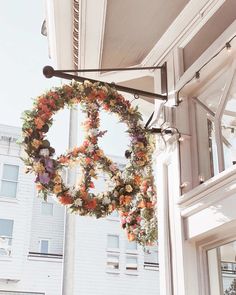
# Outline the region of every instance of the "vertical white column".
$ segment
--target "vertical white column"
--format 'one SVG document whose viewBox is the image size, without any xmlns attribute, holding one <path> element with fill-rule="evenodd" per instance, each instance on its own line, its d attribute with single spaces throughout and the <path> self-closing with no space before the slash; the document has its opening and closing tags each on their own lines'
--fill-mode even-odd
<svg viewBox="0 0 236 295">
<path fill-rule="evenodd" d="M 66 209 L 65 216 L 64 243 L 64 255 L 63 272 L 62 291 L 62 295 L 73 295 L 74 289 L 74 280 L 75 258 L 75 238 L 76 218 L 74 214 L 69 214 Z M 75 108 L 70 110 L 70 115 L 69 138 L 69 149 L 70 149 L 77 145 L 77 138 L 78 112 Z M 74 168 L 69 170 L 68 175 L 68 186 L 74 186 L 76 179 L 76 169 Z"/>
</svg>

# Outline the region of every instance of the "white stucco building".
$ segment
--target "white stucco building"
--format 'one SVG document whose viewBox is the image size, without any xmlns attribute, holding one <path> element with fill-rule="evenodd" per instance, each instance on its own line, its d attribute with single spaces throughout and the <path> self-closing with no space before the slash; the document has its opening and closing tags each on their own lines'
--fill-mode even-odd
<svg viewBox="0 0 236 295">
<path fill-rule="evenodd" d="M 0 267 L 0 295 L 55 295 L 62 294 L 62 286 L 64 225 L 65 213 L 64 208 L 57 203 L 51 198 L 46 202 L 36 196 L 34 176 L 25 173 L 24 164 L 19 157 L 24 156 L 20 146 L 16 143 L 20 135 L 20 128 L 0 124 Z M 143 294 L 148 290 L 149 294 L 159 294 L 159 273 L 157 248 L 150 248 L 144 253 L 142 248 L 138 247 L 136 243 L 128 243 L 126 236 L 121 228 L 119 217 L 115 214 L 99 221 L 90 218 L 82 217 L 76 217 L 75 235 L 74 278 L 74 294 L 88 295 L 99 294 L 115 294 L 119 295 L 126 294 L 128 289 L 130 294 Z"/>
<path fill-rule="evenodd" d="M 235 192 L 236 172 L 235 168 L 236 154 L 235 132 L 236 98 L 235 88 L 236 0 L 182 0 L 178 1 L 164 0 L 143 1 L 87 0 L 62 1 L 46 1 L 47 9 L 47 25 L 50 50 L 56 69 L 91 68 L 106 68 L 141 67 L 167 64 L 167 90 L 168 100 L 163 107 L 162 101 L 142 97 L 138 102 L 143 113 L 151 115 L 154 110 L 154 115 L 149 127 L 161 127 L 163 137 L 157 134 L 158 150 L 156 165 L 158 189 L 160 272 L 160 289 L 162 295 L 224 295 L 235 276 L 236 205 Z M 159 69 L 154 71 L 123 71 L 88 73 L 83 76 L 158 93 L 166 92 Z M 170 130 L 173 134 L 166 134 L 164 130 Z"/>
</svg>

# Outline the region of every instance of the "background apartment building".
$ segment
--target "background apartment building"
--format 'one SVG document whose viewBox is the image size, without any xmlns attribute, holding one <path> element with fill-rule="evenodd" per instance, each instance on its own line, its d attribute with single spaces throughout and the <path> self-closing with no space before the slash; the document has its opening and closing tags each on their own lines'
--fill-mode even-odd
<svg viewBox="0 0 236 295">
<path fill-rule="evenodd" d="M 20 147 L 16 142 L 19 137 L 20 129 L 12 126 L 0 125 L 0 176 L 1 180 L 0 189 L 0 294 L 9 295 L 43 294 L 56 295 L 61 294 L 63 257 L 64 218 L 65 214 L 64 208 L 51 198 L 46 202 L 36 196 L 33 175 L 25 174 L 24 164 L 20 158 L 23 154 Z M 156 247 L 148 247 L 145 252 L 134 242 L 128 242 L 125 234 L 121 228 L 118 214 L 115 212 L 110 216 L 104 219 L 96 220 L 90 217 L 76 217 L 75 258 L 74 286 L 75 294 L 88 295 L 99 294 L 103 295 L 111 293 L 115 295 L 136 294 L 159 294 L 159 280 L 158 255 Z"/>
</svg>

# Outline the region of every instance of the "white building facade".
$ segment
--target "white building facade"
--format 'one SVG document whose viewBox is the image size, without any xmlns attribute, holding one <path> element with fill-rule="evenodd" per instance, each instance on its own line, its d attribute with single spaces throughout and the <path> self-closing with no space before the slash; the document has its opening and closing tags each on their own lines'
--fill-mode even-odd
<svg viewBox="0 0 236 295">
<path fill-rule="evenodd" d="M 20 146 L 16 143 L 20 135 L 20 128 L 3 125 L 0 125 L 0 169 L 1 173 L 0 198 L 0 295 L 54 295 L 62 294 L 63 264 L 64 228 L 65 212 L 64 208 L 51 198 L 46 202 L 39 198 L 36 194 L 33 175 L 25 174 L 25 167 L 21 159 L 24 155 Z M 146 290 L 153 295 L 159 293 L 159 272 L 157 247 L 148 248 L 145 252 L 135 243 L 128 243 L 126 236 L 121 228 L 119 216 L 115 214 L 99 221 L 89 218 L 76 216 L 74 271 L 74 294 L 115 294 L 119 295 L 126 294 L 128 289 L 130 294 L 143 294 Z"/>
<path fill-rule="evenodd" d="M 163 105 L 161 101 L 144 98 L 138 101 L 144 114 L 155 112 L 149 127 L 158 127 L 162 129 L 161 136 L 157 135 L 156 177 L 158 186 L 159 247 L 160 254 L 160 289 L 162 295 L 226 295 L 235 277 L 236 204 L 235 191 L 236 172 L 235 168 L 236 154 L 235 132 L 236 98 L 235 90 L 236 80 L 235 66 L 236 26 L 236 4 L 234 0 L 129 1 L 100 0 L 96 1 L 62 1 L 47 1 L 47 15 L 48 32 L 51 54 L 55 59 L 57 69 L 80 68 L 106 68 L 141 67 L 167 64 L 168 101 Z M 96 79 L 165 94 L 164 84 L 159 70 L 153 71 L 115 71 L 111 73 L 93 73 L 88 76 Z"/>
</svg>

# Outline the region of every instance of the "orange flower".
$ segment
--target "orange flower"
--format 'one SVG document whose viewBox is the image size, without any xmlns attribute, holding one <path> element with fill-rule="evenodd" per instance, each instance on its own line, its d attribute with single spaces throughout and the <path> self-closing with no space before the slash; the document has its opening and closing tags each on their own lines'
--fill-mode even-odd
<svg viewBox="0 0 236 295">
<path fill-rule="evenodd" d="M 45 124 L 43 120 L 39 117 L 36 117 L 34 120 L 34 122 L 36 126 L 37 129 L 41 129 L 44 125 Z"/>
<path fill-rule="evenodd" d="M 55 184 L 54 189 L 53 187 L 53 192 L 56 194 L 60 193 L 62 190 L 61 184 Z"/>
<path fill-rule="evenodd" d="M 63 163 L 61 164 L 66 163 L 70 160 L 66 157 L 64 156 L 61 156 L 58 160 L 58 162 Z"/>
<path fill-rule="evenodd" d="M 77 156 L 80 151 L 80 148 L 79 147 L 75 147 L 72 151 L 72 154 L 75 158 Z"/>
<path fill-rule="evenodd" d="M 33 140 L 31 144 L 35 149 L 39 149 L 38 148 L 41 144 L 42 142 L 40 140 L 34 139 Z"/>
<path fill-rule="evenodd" d="M 86 209 L 92 209 L 96 208 L 97 204 L 96 199 L 91 199 L 85 206 Z"/>
<path fill-rule="evenodd" d="M 104 154 L 102 150 L 100 149 L 99 148 L 96 152 L 96 154 L 100 157 L 102 157 Z"/>
<path fill-rule="evenodd" d="M 142 200 L 143 201 L 140 201 L 139 205 L 138 203 L 138 208 L 145 208 L 146 206 L 146 202 Z"/>
<path fill-rule="evenodd" d="M 136 185 L 140 185 L 141 181 L 141 177 L 139 175 L 135 175 L 134 177 L 134 181 Z"/>
<path fill-rule="evenodd" d="M 121 195 L 119 199 L 120 203 L 120 205 L 129 205 L 131 202 L 132 201 L 132 197 L 129 195 L 124 195 L 126 196 L 122 195 Z"/>
<path fill-rule="evenodd" d="M 133 198 L 129 195 L 126 195 L 125 198 L 125 205 L 129 205 L 131 203 L 132 199 Z"/>
<path fill-rule="evenodd" d="M 88 156 L 85 160 L 86 164 L 88 165 L 92 162 L 91 158 L 88 158 Z"/>
<path fill-rule="evenodd" d="M 130 241 L 134 241 L 135 239 L 135 235 L 132 233 L 128 233 L 128 240 Z"/>
<path fill-rule="evenodd" d="M 73 203 L 73 199 L 72 198 L 69 194 L 65 194 L 65 195 L 58 196 L 60 197 L 58 198 L 60 203 L 64 205 L 68 205 Z"/>
<path fill-rule="evenodd" d="M 38 183 L 36 185 L 36 190 L 38 190 L 39 191 L 44 189 L 44 186 L 42 184 Z"/>
</svg>

